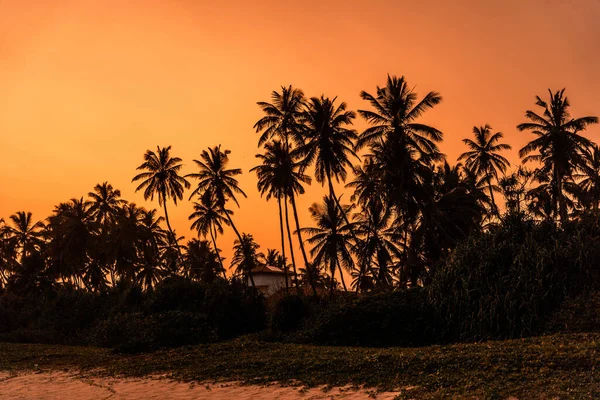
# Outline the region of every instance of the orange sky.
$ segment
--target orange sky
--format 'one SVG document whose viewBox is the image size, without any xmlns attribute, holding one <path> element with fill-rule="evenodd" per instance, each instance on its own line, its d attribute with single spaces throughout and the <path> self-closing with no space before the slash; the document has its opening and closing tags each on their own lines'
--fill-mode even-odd
<svg viewBox="0 0 600 400">
<path fill-rule="evenodd" d="M 446 139 L 442 147 L 452 162 L 463 149 L 461 139 L 470 134 L 473 125 L 489 124 L 503 132 L 515 149 L 521 147 L 530 136 L 515 129 L 537 94 L 546 96 L 546 89 L 566 87 L 575 115 L 600 115 L 600 1 L 592 0 L 352 1 L 229 1 L 159 0 L 134 1 L 112 0 L 0 0 L 0 218 L 20 210 L 31 210 L 38 219 L 47 217 L 56 203 L 86 194 L 95 184 L 107 180 L 122 191 L 124 198 L 150 208 L 158 205 L 144 202 L 131 181 L 146 149 L 172 144 L 174 154 L 184 158 L 186 174 L 193 171 L 192 159 L 198 157 L 201 150 L 219 143 L 231 150 L 231 166 L 243 168 L 241 187 L 249 194 L 234 217 L 241 231 L 254 234 L 263 249 L 279 246 L 276 203 L 261 200 L 256 189 L 256 176 L 247 172 L 255 165 L 256 137 L 252 127 L 261 114 L 254 102 L 269 99 L 270 92 L 282 85 L 294 84 L 310 95 L 337 95 L 354 109 L 367 107 L 359 97 L 360 90 L 374 91 L 376 84 L 383 85 L 387 73 L 405 76 L 420 95 L 432 89 L 441 92 L 445 101 L 423 119 L 444 131 Z M 191 205 L 188 201 L 170 211 L 174 227 L 189 238 L 188 221 Z M 304 226 L 310 223 L 306 208 L 324 192 L 315 183 L 298 202 Z M 218 242 L 228 257 L 234 234 L 229 231 Z M 600 141 L 600 127 L 587 132 L 592 139 Z M 516 161 L 516 150 L 508 158 Z"/>
</svg>

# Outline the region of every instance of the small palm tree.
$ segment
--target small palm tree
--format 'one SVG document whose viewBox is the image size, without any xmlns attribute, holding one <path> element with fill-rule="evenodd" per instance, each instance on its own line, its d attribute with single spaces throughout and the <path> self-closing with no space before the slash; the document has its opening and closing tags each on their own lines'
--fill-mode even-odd
<svg viewBox="0 0 600 400">
<path fill-rule="evenodd" d="M 186 177 L 190 177 L 198 180 L 197 186 L 190 196 L 190 199 L 197 194 L 201 196 L 209 196 L 215 203 L 229 222 L 240 242 L 242 241 L 242 237 L 232 220 L 231 215 L 234 213 L 225 209 L 227 202 L 231 199 L 239 208 L 239 203 L 235 195 L 240 193 L 243 197 L 247 197 L 243 190 L 239 187 L 239 183 L 234 177 L 242 173 L 241 169 L 227 169 L 230 151 L 226 150 L 222 151 L 220 145 L 203 151 L 200 156 L 201 160 L 193 160 L 199 168 L 199 172 L 186 175 Z"/>
<path fill-rule="evenodd" d="M 504 143 L 499 143 L 499 140 L 503 138 L 503 134 L 499 132 L 492 134 L 492 127 L 487 124 L 482 127 L 474 127 L 473 130 L 475 141 L 467 138 L 462 141 L 468 146 L 469 150 L 459 156 L 458 160 L 465 160 L 465 166 L 475 172 L 476 176 L 482 176 L 487 178 L 490 197 L 491 201 L 492 213 L 499 215 L 498 208 L 495 202 L 492 178 L 498 180 L 498 171 L 505 173 L 510 164 L 508 160 L 498 153 L 503 150 L 510 150 L 511 146 Z"/>
<path fill-rule="evenodd" d="M 182 199 L 184 190 L 190 188 L 190 183 L 183 177 L 179 175 L 182 166 L 180 157 L 171 157 L 170 151 L 171 146 L 161 148 L 157 146 L 157 153 L 148 149 L 144 155 L 144 163 L 139 166 L 137 170 L 147 171 L 135 176 L 131 182 L 142 181 L 135 191 L 144 190 L 144 200 L 148 199 L 153 200 L 155 195 L 158 197 L 159 205 L 164 206 L 165 220 L 171 236 L 172 243 L 176 244 L 176 239 L 168 217 L 167 206 L 167 201 L 170 197 L 177 206 L 177 201 Z"/>
<path fill-rule="evenodd" d="M 102 183 L 95 186 L 93 191 L 88 193 L 88 197 L 90 197 L 90 208 L 89 210 L 96 221 L 102 224 L 113 221 L 120 207 L 127 203 L 126 200 L 121 199 L 121 193 L 119 189 L 114 189 L 112 185 L 107 182 Z"/>
<path fill-rule="evenodd" d="M 308 243 L 312 245 L 311 254 L 316 265 L 328 267 L 331 275 L 331 281 L 330 290 L 334 289 L 335 274 L 337 268 L 344 287 L 346 289 L 342 270 L 342 266 L 347 270 L 351 270 L 354 264 L 351 253 L 350 244 L 352 237 L 350 227 L 345 220 L 344 216 L 353 208 L 349 206 L 337 207 L 338 202 L 329 196 L 325 196 L 321 204 L 314 203 L 309 209 L 312 218 L 316 225 L 315 227 L 302 228 L 309 236 Z"/>
<path fill-rule="evenodd" d="M 260 265 L 260 259 L 264 256 L 257 251 L 260 247 L 254 240 L 252 235 L 243 233 L 240 240 L 236 240 L 234 244 L 234 253 L 231 262 L 231 267 L 235 267 L 236 273 L 249 277 L 253 287 L 256 287 L 253 276 L 252 270 Z"/>
<path fill-rule="evenodd" d="M 216 240 L 217 234 L 223 234 L 223 225 L 229 224 L 227 217 L 223 215 L 230 211 L 222 209 L 216 202 L 215 199 L 210 192 L 205 192 L 200 198 L 200 202 L 194 202 L 194 212 L 189 216 L 189 220 L 194 220 L 190 228 L 195 230 L 204 237 L 210 235 L 213 244 L 213 248 L 219 263 L 220 263 L 224 278 L 226 278 L 225 269 L 218 249 Z"/>
<path fill-rule="evenodd" d="M 193 239 L 188 242 L 187 247 L 184 264 L 184 272 L 187 277 L 194 280 L 210 283 L 216 280 L 220 274 L 224 273 L 219 257 L 216 252 L 212 250 L 208 241 L 204 240 Z"/>
<path fill-rule="evenodd" d="M 537 137 L 522 148 L 519 152 L 519 156 L 523 158 L 523 163 L 532 162 L 539 162 L 542 166 L 536 170 L 537 180 L 545 180 L 541 176 L 546 174 L 549 178 L 549 187 L 555 219 L 558 215 L 563 223 L 568 219 L 567 199 L 563 189 L 565 180 L 571 179 L 574 171 L 585 164 L 584 151 L 592 145 L 592 141 L 578 134 L 590 125 L 598 123 L 598 118 L 594 116 L 589 116 L 578 118 L 571 117 L 569 109 L 570 105 L 568 98 L 564 95 L 565 89 L 553 93 L 549 88 L 550 104 L 536 96 L 536 105 L 543 109 L 542 115 L 530 110 L 526 111 L 525 115 L 530 121 L 516 126 L 521 131 L 530 131 Z"/>
<path fill-rule="evenodd" d="M 595 211 L 598 210 L 600 203 L 600 149 L 596 144 L 584 153 L 585 161 L 584 165 L 580 167 L 580 172 L 574 176 L 580 182 L 578 182 L 580 190 L 578 195 L 580 202 L 586 208 L 591 208 Z"/>
<path fill-rule="evenodd" d="M 6 229 L 13 242 L 16 244 L 15 248 L 18 248 L 21 258 L 26 257 L 40 246 L 42 242 L 42 234 L 41 229 L 45 227 L 41 221 L 33 222 L 32 213 L 30 212 L 19 211 L 8 218 L 12 221 L 12 226 L 8 226 Z"/>
</svg>

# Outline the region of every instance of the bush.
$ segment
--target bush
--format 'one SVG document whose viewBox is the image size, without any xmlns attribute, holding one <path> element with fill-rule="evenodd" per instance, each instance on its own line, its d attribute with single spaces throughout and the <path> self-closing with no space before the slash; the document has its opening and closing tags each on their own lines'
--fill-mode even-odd
<svg viewBox="0 0 600 400">
<path fill-rule="evenodd" d="M 91 344 L 102 347 L 113 347 L 118 351 L 128 353 L 153 350 L 163 347 L 172 347 L 213 342 L 217 340 L 216 332 L 206 315 L 179 311 L 170 311 L 155 314 L 145 315 L 140 313 L 130 314 L 119 314 L 107 320 L 102 321 L 90 332 L 89 339 Z"/>
<path fill-rule="evenodd" d="M 599 242 L 600 232 L 591 220 L 569 224 L 563 230 L 551 224 L 539 224 L 519 219 L 510 219 L 503 222 L 498 229 L 472 238 L 461 244 L 438 271 L 428 289 L 430 301 L 435 310 L 447 340 L 461 340 L 500 339 L 520 337 L 540 332 L 546 320 L 560 305 L 566 296 L 575 296 L 596 280 L 592 278 L 598 271 L 597 262 L 600 251 Z"/>
<path fill-rule="evenodd" d="M 403 346 L 410 347 L 430 344 L 436 341 L 436 330 L 433 324 L 433 314 L 427 302 L 426 294 L 421 288 L 408 290 L 358 296 L 350 294 L 329 299 L 300 298 L 293 296 L 283 299 L 275 308 L 271 321 L 271 328 L 275 332 L 290 333 L 284 336 L 286 340 L 294 342 L 328 345 L 361 346 Z M 302 312 L 303 318 L 295 313 Z"/>
</svg>

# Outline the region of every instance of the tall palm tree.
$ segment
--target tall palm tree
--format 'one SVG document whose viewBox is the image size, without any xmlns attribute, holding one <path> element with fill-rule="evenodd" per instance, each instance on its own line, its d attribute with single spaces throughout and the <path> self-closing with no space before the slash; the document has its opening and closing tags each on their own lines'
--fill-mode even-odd
<svg viewBox="0 0 600 400">
<path fill-rule="evenodd" d="M 305 102 L 304 94 L 301 89 L 293 88 L 291 85 L 287 87 L 281 86 L 281 93 L 273 91 L 271 95 L 272 102 L 259 102 L 257 103 L 265 115 L 253 126 L 258 134 L 262 132 L 258 144 L 260 146 L 274 138 L 279 138 L 288 149 L 292 142 L 296 144 L 303 144 L 302 131 L 302 127 L 299 121 Z"/>
<path fill-rule="evenodd" d="M 314 203 L 309 209 L 312 218 L 316 225 L 315 227 L 310 227 L 302 228 L 309 236 L 308 243 L 312 245 L 311 254 L 316 265 L 323 266 L 327 266 L 331 275 L 331 283 L 330 290 L 334 289 L 335 274 L 337 268 L 339 270 L 341 281 L 346 290 L 342 269 L 342 265 L 347 270 L 351 270 L 354 264 L 351 253 L 350 244 L 352 237 L 351 228 L 345 221 L 344 215 L 351 211 L 352 207 L 348 206 L 338 207 L 339 202 L 329 196 L 325 196 L 322 204 Z"/>
<path fill-rule="evenodd" d="M 284 144 L 276 140 L 265 145 L 265 154 L 256 154 L 256 157 L 262 160 L 262 164 L 255 167 L 249 170 L 257 173 L 258 181 L 257 186 L 262 196 L 265 194 L 268 201 L 272 196 L 278 199 L 281 241 L 283 258 L 285 258 L 285 250 L 281 201 L 283 199 L 285 207 L 286 220 L 290 250 L 296 285 L 298 288 L 298 276 L 295 261 L 293 254 L 293 245 L 287 217 L 288 213 L 287 204 L 287 199 L 291 199 L 297 194 L 304 194 L 303 182 L 310 184 L 311 178 L 302 172 L 302 162 L 297 160 L 298 156 L 298 151 L 290 151 Z M 294 201 L 292 200 L 296 224 L 296 231 L 306 267 L 308 262 L 300 230 L 299 222 Z"/>
<path fill-rule="evenodd" d="M 215 203 L 221 210 L 222 214 L 226 217 L 240 242 L 242 241 L 242 236 L 236 227 L 231 217 L 233 212 L 225 209 L 227 201 L 232 200 L 239 208 L 239 203 L 235 195 L 240 193 L 243 197 L 247 197 L 243 190 L 239 187 L 239 183 L 235 177 L 243 172 L 240 168 L 232 169 L 227 169 L 229 158 L 230 150 L 221 150 L 221 145 L 202 151 L 200 156 L 201 160 L 193 160 L 199 168 L 199 172 L 186 175 L 186 177 L 190 177 L 198 180 L 197 186 L 190 196 L 190 200 L 196 193 L 202 196 L 206 195 L 213 199 Z"/>
<path fill-rule="evenodd" d="M 598 118 L 594 116 L 587 116 L 579 118 L 572 118 L 569 111 L 570 105 L 568 98 L 564 95 L 565 89 L 553 93 L 549 88 L 550 100 L 549 104 L 536 95 L 536 105 L 543 109 L 542 115 L 530 110 L 526 111 L 525 115 L 530 121 L 516 126 L 521 131 L 529 131 L 537 137 L 522 148 L 519 152 L 519 156 L 523 158 L 523 163 L 532 162 L 538 162 L 542 165 L 536 170 L 536 175 L 547 175 L 550 181 L 549 183 L 555 218 L 558 215 L 563 223 L 568 219 L 567 201 L 563 188 L 565 180 L 571 178 L 574 170 L 585 164 L 583 153 L 592 145 L 592 141 L 578 134 L 590 125 L 598 123 Z"/>
<path fill-rule="evenodd" d="M 215 253 L 222 270 L 224 278 L 226 278 L 225 270 L 216 241 L 217 234 L 223 234 L 223 225 L 229 224 L 227 217 L 223 215 L 229 211 L 220 207 L 216 202 L 214 196 L 209 192 L 205 192 L 200 198 L 200 202 L 194 202 L 194 212 L 190 215 L 188 219 L 193 221 L 191 228 L 195 230 L 204 237 L 210 235 Z"/>
<path fill-rule="evenodd" d="M 484 127 L 472 127 L 475 141 L 467 138 L 462 141 L 468 146 L 469 150 L 459 156 L 458 161 L 465 160 L 465 166 L 475 172 L 476 176 L 483 176 L 487 178 L 490 197 L 491 201 L 492 213 L 498 215 L 498 208 L 495 202 L 492 178 L 498 180 L 498 171 L 505 173 L 510 164 L 508 160 L 498 153 L 503 150 L 510 150 L 511 146 L 504 143 L 499 143 L 499 140 L 503 138 L 503 134 L 499 132 L 492 134 L 492 127 L 487 123 Z"/>
<path fill-rule="evenodd" d="M 346 168 L 352 168 L 350 156 L 358 157 L 353 149 L 357 135 L 355 130 L 349 128 L 356 117 L 355 112 L 346 110 L 348 106 L 343 102 L 336 106 L 335 104 L 336 98 L 331 99 L 321 96 L 320 98 L 312 97 L 309 102 L 306 109 L 302 114 L 301 120 L 304 126 L 304 130 L 307 140 L 300 150 L 305 157 L 304 162 L 307 166 L 314 163 L 316 181 L 324 185 L 326 181 L 329 187 L 329 197 L 343 211 L 335 192 L 332 179 L 345 182 L 347 174 Z M 350 228 L 351 225 L 344 213 L 343 217 Z"/>
<path fill-rule="evenodd" d="M 131 182 L 142 181 L 135 191 L 144 190 L 144 200 L 148 199 L 153 200 L 155 195 L 158 197 L 159 205 L 164 206 L 165 220 L 171 236 L 173 245 L 177 242 L 169 220 L 167 209 L 167 201 L 170 197 L 177 206 L 177 200 L 182 200 L 184 190 L 190 187 L 190 183 L 183 177 L 179 175 L 182 166 L 180 157 L 172 157 L 170 153 L 171 146 L 161 148 L 157 146 L 157 153 L 148 149 L 144 155 L 144 162 L 136 169 L 144 171 L 133 178 Z M 182 256 L 180 250 L 178 255 Z"/>
<path fill-rule="evenodd" d="M 361 91 L 361 97 L 370 103 L 374 110 L 359 110 L 358 112 L 371 126 L 364 131 L 359 137 L 356 144 L 358 149 L 377 141 L 385 141 L 392 136 L 418 151 L 418 155 L 439 153 L 436 143 L 441 142 L 444 135 L 437 129 L 415 121 L 425 112 L 442 101 L 441 95 L 436 92 L 428 92 L 421 101 L 417 102 L 417 95 L 408 85 L 404 77 L 399 78 L 388 75 L 385 87 L 376 87 L 376 95 L 372 95 L 365 91 Z"/>
<path fill-rule="evenodd" d="M 91 199 L 89 212 L 90 211 L 92 215 L 99 223 L 104 224 L 107 222 L 111 222 L 115 217 L 120 207 L 127 203 L 126 200 L 121 199 L 121 193 L 119 189 L 114 189 L 112 185 L 107 182 L 103 182 L 102 184 L 98 184 L 94 187 L 93 191 L 88 193 L 88 197 Z"/>
<path fill-rule="evenodd" d="M 21 259 L 26 257 L 40 246 L 42 242 L 42 234 L 41 229 L 44 228 L 44 224 L 40 221 L 34 222 L 32 216 L 31 212 L 20 211 L 10 216 L 9 217 L 13 225 L 6 228 L 8 232 L 19 251 Z"/>
<path fill-rule="evenodd" d="M 243 233 L 240 240 L 236 240 L 234 244 L 234 253 L 231 262 L 231 267 L 236 267 L 236 273 L 249 277 L 253 287 L 256 287 L 253 276 L 252 270 L 260 265 L 260 260 L 263 256 L 257 251 L 260 247 L 254 240 L 251 234 L 247 234 Z"/>
</svg>

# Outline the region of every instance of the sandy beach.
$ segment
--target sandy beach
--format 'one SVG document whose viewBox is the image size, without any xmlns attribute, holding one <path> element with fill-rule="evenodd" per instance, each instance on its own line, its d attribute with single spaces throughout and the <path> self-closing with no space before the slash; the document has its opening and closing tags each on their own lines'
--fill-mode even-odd
<svg viewBox="0 0 600 400">
<path fill-rule="evenodd" d="M 377 394 L 368 390 L 353 390 L 349 388 L 332 388 L 328 390 L 324 387 L 307 389 L 300 386 L 296 387 L 275 385 L 243 385 L 237 382 L 197 383 L 182 383 L 163 378 L 128 379 L 81 376 L 73 373 L 59 372 L 25 372 L 14 374 L 0 372 L 0 399 L 5 400 L 59 400 L 66 399 L 89 400 L 173 399 L 177 400 L 200 399 L 226 399 L 247 400 L 256 399 L 260 400 L 275 399 L 287 400 L 298 399 L 340 399 L 353 400 L 374 398 L 384 400 L 392 400 L 398 393 L 387 392 Z"/>
</svg>

